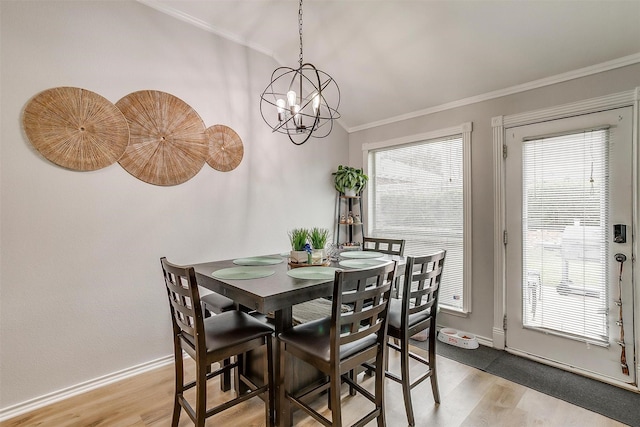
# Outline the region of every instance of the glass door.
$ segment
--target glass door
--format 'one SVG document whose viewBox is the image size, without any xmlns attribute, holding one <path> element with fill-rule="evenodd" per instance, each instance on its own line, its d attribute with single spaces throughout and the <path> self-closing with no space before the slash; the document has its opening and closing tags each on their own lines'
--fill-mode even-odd
<svg viewBox="0 0 640 427">
<path fill-rule="evenodd" d="M 625 108 L 507 129 L 505 139 L 508 155 L 505 161 L 506 184 L 507 264 L 507 314 L 506 347 L 512 351 L 531 355 L 612 382 L 635 383 L 631 241 L 633 191 L 632 162 L 632 109 Z"/>
</svg>

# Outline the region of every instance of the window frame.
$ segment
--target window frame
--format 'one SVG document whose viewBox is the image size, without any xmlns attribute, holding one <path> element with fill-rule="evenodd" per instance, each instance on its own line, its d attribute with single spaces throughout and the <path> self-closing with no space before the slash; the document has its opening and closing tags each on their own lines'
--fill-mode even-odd
<svg viewBox="0 0 640 427">
<path fill-rule="evenodd" d="M 466 318 L 472 311 L 472 209 L 471 182 L 471 135 L 473 127 L 472 122 L 465 122 L 460 125 L 424 133 L 411 135 L 394 139 L 362 144 L 362 150 L 363 154 L 362 161 L 364 172 L 369 175 L 370 163 L 373 155 L 372 151 L 420 143 L 431 140 L 462 136 L 463 154 L 462 152 L 463 168 L 463 299 L 462 309 L 457 309 L 448 306 L 440 308 L 442 312 Z M 369 193 L 372 189 L 369 185 L 363 193 L 364 201 L 365 218 L 370 218 L 369 211 Z M 365 222 L 365 228 L 368 234 L 369 222 Z"/>
</svg>

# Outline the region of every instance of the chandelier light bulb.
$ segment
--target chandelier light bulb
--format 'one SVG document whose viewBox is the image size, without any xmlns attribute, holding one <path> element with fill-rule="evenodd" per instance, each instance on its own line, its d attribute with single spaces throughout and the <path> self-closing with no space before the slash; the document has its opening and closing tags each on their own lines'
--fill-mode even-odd
<svg viewBox="0 0 640 427">
<path fill-rule="evenodd" d="M 297 97 L 296 92 L 292 90 L 288 92 L 287 93 L 287 99 L 289 108 L 291 108 L 291 109 L 296 105 Z"/>
<path fill-rule="evenodd" d="M 292 113 L 294 116 L 294 122 L 297 127 L 301 127 L 302 122 L 302 118 L 299 112 L 300 112 L 300 106 L 296 104 L 292 106 Z"/>
<path fill-rule="evenodd" d="M 285 112 L 286 102 L 281 98 L 276 101 L 277 110 L 278 114 L 278 119 L 281 123 L 284 120 L 285 116 Z"/>
<path fill-rule="evenodd" d="M 312 96 L 312 104 L 314 115 L 317 115 L 320 105 L 320 95 L 318 92 L 314 92 Z"/>
</svg>

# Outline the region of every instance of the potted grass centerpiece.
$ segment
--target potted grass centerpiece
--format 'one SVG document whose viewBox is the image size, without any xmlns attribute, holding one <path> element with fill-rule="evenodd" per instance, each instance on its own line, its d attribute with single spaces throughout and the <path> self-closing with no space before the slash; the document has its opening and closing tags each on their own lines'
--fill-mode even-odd
<svg viewBox="0 0 640 427">
<path fill-rule="evenodd" d="M 328 240 L 329 236 L 329 230 L 325 228 L 313 227 L 309 232 L 309 239 L 311 244 L 312 250 L 312 264 L 322 264 L 325 258 L 324 249 Z"/>
<path fill-rule="evenodd" d="M 309 236 L 309 230 L 302 228 L 295 228 L 288 232 L 292 249 L 290 253 L 290 263 L 306 263 L 308 260 L 308 254 L 305 249 L 305 245 L 307 245 L 307 240 Z"/>
</svg>

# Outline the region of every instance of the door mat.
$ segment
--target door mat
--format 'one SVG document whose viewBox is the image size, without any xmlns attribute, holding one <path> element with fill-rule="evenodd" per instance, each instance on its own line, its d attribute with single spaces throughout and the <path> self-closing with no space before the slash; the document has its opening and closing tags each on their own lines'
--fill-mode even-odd
<svg viewBox="0 0 640 427">
<path fill-rule="evenodd" d="M 444 344 L 438 343 L 435 350 L 438 355 L 481 370 L 589 410 L 633 427 L 640 427 L 640 394 L 540 363 L 499 350 L 481 345 L 478 349 L 469 350 Z M 427 350 L 428 341 L 423 342 L 412 340 L 411 345 Z"/>
</svg>

